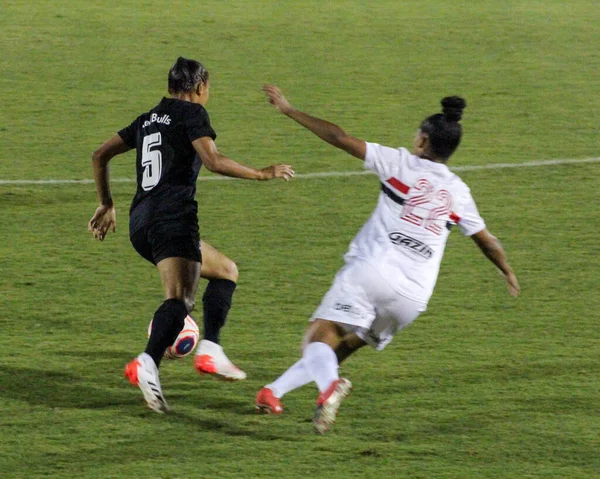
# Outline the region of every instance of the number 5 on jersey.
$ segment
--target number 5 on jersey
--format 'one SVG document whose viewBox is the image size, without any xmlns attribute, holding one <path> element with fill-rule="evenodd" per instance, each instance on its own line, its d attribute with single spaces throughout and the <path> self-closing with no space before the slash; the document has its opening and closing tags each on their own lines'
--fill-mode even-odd
<svg viewBox="0 0 600 479">
<path fill-rule="evenodd" d="M 155 149 L 161 145 L 161 133 L 157 132 L 144 137 L 143 141 L 141 165 L 143 169 L 143 176 L 141 184 L 144 191 L 148 191 L 154 188 L 160 181 L 162 170 L 162 154 L 159 149 Z"/>
</svg>

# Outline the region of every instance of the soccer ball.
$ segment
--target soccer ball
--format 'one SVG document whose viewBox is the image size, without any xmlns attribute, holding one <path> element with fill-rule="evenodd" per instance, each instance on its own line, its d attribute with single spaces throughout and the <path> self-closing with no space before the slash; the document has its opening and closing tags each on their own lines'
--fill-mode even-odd
<svg viewBox="0 0 600 479">
<path fill-rule="evenodd" d="M 197 324 L 193 318 L 189 314 L 185 319 L 184 326 L 172 346 L 168 347 L 163 356 L 168 359 L 173 359 L 182 358 L 193 352 L 199 341 L 199 329 Z M 148 328 L 148 337 L 150 336 L 152 327 L 152 321 L 151 321 Z"/>
</svg>

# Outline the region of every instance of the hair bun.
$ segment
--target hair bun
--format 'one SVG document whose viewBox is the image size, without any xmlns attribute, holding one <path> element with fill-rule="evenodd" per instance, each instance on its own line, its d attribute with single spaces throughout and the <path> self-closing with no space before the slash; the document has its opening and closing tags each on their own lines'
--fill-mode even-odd
<svg viewBox="0 0 600 479">
<path fill-rule="evenodd" d="M 185 58 L 180 56 L 169 71 L 168 80 L 168 84 L 169 92 L 190 92 L 200 83 L 207 84 L 209 76 L 208 73 L 202 64 L 194 60 Z"/>
<path fill-rule="evenodd" d="M 443 113 L 447 121 L 452 122 L 457 122 L 461 120 L 463 110 L 466 106 L 466 101 L 462 97 L 454 96 L 445 97 L 441 102 Z"/>
<path fill-rule="evenodd" d="M 173 73 L 174 78 L 178 79 L 181 83 L 182 87 L 184 91 L 188 91 L 192 89 L 194 85 L 194 81 L 192 73 L 190 71 L 189 59 L 180 56 L 177 60 Z"/>
</svg>

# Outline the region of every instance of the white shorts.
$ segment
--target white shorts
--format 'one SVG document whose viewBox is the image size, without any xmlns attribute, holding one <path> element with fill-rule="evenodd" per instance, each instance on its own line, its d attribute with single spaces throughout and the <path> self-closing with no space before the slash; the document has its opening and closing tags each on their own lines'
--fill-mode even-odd
<svg viewBox="0 0 600 479">
<path fill-rule="evenodd" d="M 385 281 L 375 268 L 365 261 L 356 261 L 345 265 L 339 270 L 330 289 L 310 320 L 323 319 L 346 325 L 349 332 L 354 332 L 363 340 L 378 350 L 382 350 L 392 339 L 395 333 L 408 325 L 426 310 L 427 303 L 415 301 L 399 294 Z"/>
</svg>

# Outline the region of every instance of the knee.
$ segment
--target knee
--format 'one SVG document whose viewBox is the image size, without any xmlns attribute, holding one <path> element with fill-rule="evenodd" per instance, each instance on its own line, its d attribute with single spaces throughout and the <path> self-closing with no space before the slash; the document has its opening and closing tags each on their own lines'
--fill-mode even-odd
<svg viewBox="0 0 600 479">
<path fill-rule="evenodd" d="M 305 335 L 301 347 L 303 352 L 309 343 L 318 342 L 324 343 L 335 349 L 338 347 L 344 335 L 339 325 L 334 322 L 322 319 L 316 319 L 311 324 Z"/>
<path fill-rule="evenodd" d="M 227 279 L 236 283 L 237 283 L 239 276 L 239 272 L 237 266 L 235 262 L 229 259 L 223 264 L 223 279 Z"/>
</svg>

